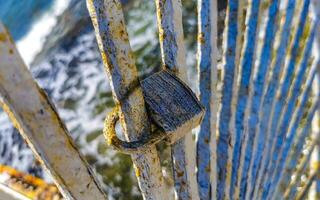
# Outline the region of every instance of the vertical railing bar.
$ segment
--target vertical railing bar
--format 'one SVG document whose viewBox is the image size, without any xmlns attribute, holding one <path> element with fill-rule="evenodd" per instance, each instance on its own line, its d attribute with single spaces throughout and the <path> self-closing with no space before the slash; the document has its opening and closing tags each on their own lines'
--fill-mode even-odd
<svg viewBox="0 0 320 200">
<path fill-rule="evenodd" d="M 257 71 L 251 80 L 253 89 L 249 91 L 250 103 L 247 108 L 249 113 L 244 121 L 244 135 L 246 135 L 243 146 L 244 154 L 245 157 L 243 167 L 241 174 L 242 178 L 240 188 L 240 197 L 246 198 L 246 192 L 248 195 L 252 186 L 249 178 L 251 174 L 250 175 L 249 167 L 251 163 L 254 143 L 256 136 L 256 126 L 259 122 L 259 114 L 261 106 L 261 100 L 264 90 L 265 80 L 268 76 L 268 70 L 270 65 L 271 59 L 271 55 L 275 37 L 278 27 L 278 23 L 277 19 L 280 17 L 278 13 L 279 9 L 279 0 L 271 1 L 267 12 L 267 22 L 265 28 L 265 34 L 263 42 L 262 51 L 257 58 L 258 62 L 259 62 Z"/>
<path fill-rule="evenodd" d="M 240 64 L 239 69 L 240 86 L 238 86 L 237 100 L 236 107 L 236 112 L 231 114 L 236 116 L 230 118 L 235 120 L 235 134 L 234 147 L 233 151 L 232 156 L 228 157 L 229 167 L 232 167 L 231 173 L 231 177 L 235 177 L 236 180 L 232 181 L 232 184 L 228 192 L 229 195 L 229 192 L 235 196 L 229 198 L 238 198 L 240 190 L 239 173 L 241 170 L 241 164 L 240 160 L 241 154 L 241 146 L 243 137 L 241 128 L 247 101 L 247 95 L 249 91 L 252 87 L 249 86 L 252 72 L 254 67 L 255 53 L 257 42 L 257 38 L 258 23 L 261 19 L 259 14 L 260 6 L 260 0 L 255 1 L 249 0 L 247 6 L 246 23 L 246 27 L 244 35 L 244 41 L 241 55 L 242 59 Z"/>
<path fill-rule="evenodd" d="M 301 39 L 307 19 L 307 15 L 310 2 L 310 0 L 306 0 L 303 5 L 299 20 L 299 24 L 296 33 L 294 37 L 295 38 L 292 46 L 290 59 L 286 69 L 285 70 L 285 80 L 281 83 L 281 87 L 278 95 L 281 99 L 281 101 L 277 100 L 278 97 L 273 98 L 271 110 L 271 116 L 275 116 L 269 121 L 260 123 L 268 123 L 267 130 L 265 130 L 265 134 L 269 137 L 267 139 L 267 143 L 265 147 L 265 154 L 259 167 L 260 175 L 259 180 L 256 184 L 259 189 L 258 188 L 258 192 L 260 196 L 262 193 L 262 189 L 261 187 L 266 178 L 266 169 L 269 163 L 270 158 L 272 151 L 272 146 L 274 142 L 274 138 L 275 130 L 278 120 L 275 120 L 280 116 L 279 111 L 282 110 L 282 106 L 284 102 L 283 98 L 285 98 L 290 86 L 290 77 L 294 70 L 295 66 L 296 56 L 297 56 L 300 42 L 300 37 Z"/>
<path fill-rule="evenodd" d="M 316 111 L 317 107 L 319 103 L 319 94 L 317 98 L 317 99 L 311 109 L 304 125 L 297 135 L 299 136 L 294 140 L 296 140 L 290 152 L 289 158 L 286 163 L 286 167 L 283 174 L 279 189 L 277 190 L 280 192 L 280 196 L 286 196 L 285 193 L 287 193 L 286 189 L 287 189 L 290 182 L 291 178 L 290 178 L 294 171 L 296 167 L 299 160 L 299 156 L 297 156 L 303 149 L 303 147 L 304 143 L 310 132 L 311 123 L 313 116 Z M 318 136 L 314 138 L 316 143 L 316 138 L 320 136 Z"/>
<path fill-rule="evenodd" d="M 296 1 L 294 0 L 289 0 L 286 6 L 285 17 L 285 21 L 283 26 L 282 26 L 279 46 L 277 48 L 275 55 L 275 60 L 272 61 L 271 65 L 272 75 L 268 81 L 266 90 L 262 98 L 262 109 L 260 109 L 260 114 L 261 116 L 257 131 L 257 140 L 256 144 L 257 148 L 254 148 L 252 165 L 250 170 L 252 185 L 256 186 L 256 182 L 259 182 L 259 177 L 260 177 L 258 173 L 260 164 L 262 159 L 265 147 L 265 136 L 266 138 L 265 132 L 267 124 L 266 122 L 269 121 L 270 114 L 272 103 L 271 105 L 272 100 L 275 96 L 276 89 L 279 84 L 279 78 L 282 73 L 283 69 L 282 64 L 283 64 L 286 50 L 289 43 L 289 36 L 288 32 L 290 31 L 295 9 Z M 251 191 L 249 188 L 250 197 L 254 199 L 257 193 L 257 187 L 252 187 Z"/>
<path fill-rule="evenodd" d="M 306 68 L 311 65 L 298 65 L 301 60 L 300 58 L 302 57 L 302 59 L 309 56 L 312 48 L 314 37 L 314 29 L 311 29 L 312 31 L 307 41 L 307 35 L 309 34 L 311 25 L 310 18 L 308 18 L 304 29 L 302 38 L 299 43 L 299 49 L 303 48 L 303 50 L 298 53 L 290 59 L 287 72 L 278 97 L 277 98 L 273 112 L 273 116 L 278 118 L 276 123 L 274 117 L 271 123 L 271 127 L 270 132 L 274 132 L 274 137 L 272 140 L 270 147 L 271 147 L 270 151 L 271 153 L 268 158 L 266 165 L 265 178 L 262 186 L 264 191 L 262 195 L 267 195 L 269 190 L 271 177 L 273 172 L 273 168 L 272 168 L 276 161 L 278 157 L 278 151 L 282 145 L 282 141 L 286 134 L 289 122 L 291 118 L 285 118 L 287 113 L 287 100 L 289 104 L 290 102 L 288 112 L 291 114 L 293 110 L 295 98 L 299 95 L 299 90 L 302 85 L 304 79 L 303 79 Z M 283 128 L 280 132 L 277 131 Z M 297 55 L 301 53 L 301 56 Z M 300 72 L 300 74 L 297 73 Z"/>
<path fill-rule="evenodd" d="M 87 5 L 95 30 L 98 44 L 102 57 L 103 63 L 105 67 L 111 83 L 112 92 L 116 102 L 119 105 L 122 112 L 120 117 L 126 138 L 130 141 L 139 139 L 143 134 L 150 133 L 150 123 L 148 119 L 143 96 L 139 81 L 134 59 L 129 42 L 128 34 L 126 30 L 121 4 L 119 0 L 87 0 Z M 165 188 L 158 154 L 155 146 L 152 146 L 148 151 L 131 155 L 142 195 L 144 199 L 163 199 L 164 195 L 169 195 Z M 129 91 L 133 84 L 135 86 L 134 91 Z M 130 95 L 126 95 L 130 92 Z"/>
<path fill-rule="evenodd" d="M 237 51 L 238 23 L 238 6 L 239 0 L 229 0 L 228 2 L 226 22 L 226 28 L 224 33 L 223 68 L 224 71 L 222 80 L 223 80 L 222 92 L 221 101 L 221 106 L 219 116 L 219 123 L 217 143 L 217 194 L 215 198 L 219 200 L 226 198 L 225 196 L 226 178 L 227 167 L 230 154 L 229 142 L 231 138 L 229 131 L 229 125 L 231 117 L 231 103 L 233 96 L 232 88 L 234 83 L 236 67 L 237 58 L 236 57 Z"/>
<path fill-rule="evenodd" d="M 312 184 L 315 180 L 317 176 L 318 172 L 316 171 L 315 171 L 311 174 L 310 174 L 304 186 L 294 199 L 297 200 L 302 200 L 306 199 L 306 197 L 310 188 Z"/>
<path fill-rule="evenodd" d="M 290 153 L 294 140 L 295 136 L 296 137 L 300 121 L 302 120 L 304 109 L 311 93 L 312 85 L 313 85 L 316 73 L 316 67 L 314 67 L 314 72 L 311 72 L 311 76 L 306 85 L 306 89 L 303 92 L 301 100 L 296 109 L 298 109 L 297 110 L 292 118 L 293 119 L 291 124 L 290 125 L 286 140 L 282 148 L 279 152 L 279 158 L 276 164 L 274 176 L 272 177 L 274 186 L 276 189 L 274 193 L 272 193 L 274 198 L 277 194 L 278 194 L 280 189 L 279 184 L 281 182 L 279 182 L 282 178 L 285 165 L 288 159 L 288 154 Z M 313 65 L 317 65 L 317 62 L 316 64 Z"/>
<path fill-rule="evenodd" d="M 308 40 L 304 50 L 302 59 L 301 63 L 297 68 L 296 72 L 294 72 L 295 76 L 296 76 L 292 84 L 290 93 L 289 97 L 286 102 L 283 106 L 283 111 L 279 117 L 280 124 L 279 122 L 276 131 L 276 137 L 273 145 L 272 152 L 273 154 L 269 163 L 268 169 L 268 180 L 266 184 L 265 194 L 267 198 L 270 193 L 274 191 L 274 184 L 271 188 L 271 183 L 275 170 L 274 170 L 286 138 L 287 131 L 289 127 L 293 115 L 295 110 L 295 105 L 298 98 L 300 94 L 300 90 L 305 83 L 308 77 L 312 77 L 312 73 L 315 73 L 315 70 L 312 69 L 310 75 L 309 73 L 312 60 L 309 65 L 308 61 L 311 55 L 314 44 L 315 34 L 317 25 L 318 25 L 317 21 L 312 25 L 311 32 L 308 36 Z"/>
<path fill-rule="evenodd" d="M 159 33 L 159 37 L 162 56 L 162 60 L 164 67 L 176 73 L 183 81 L 187 82 L 187 76 L 186 59 L 184 43 L 184 39 L 182 21 L 182 9 L 181 0 L 156 0 L 157 14 Z M 194 149 L 195 151 L 195 142 L 193 141 L 191 131 L 186 136 L 171 146 L 173 166 L 174 181 L 176 198 L 184 200 L 185 199 L 199 199 L 196 178 L 196 174 L 195 170 L 196 164 Z"/>
<path fill-rule="evenodd" d="M 107 198 L 88 163 L 85 161 L 84 157 L 78 149 L 70 136 L 68 131 L 65 125 L 60 118 L 54 105 L 45 93 L 33 79 L 32 75 L 28 70 L 17 50 L 13 41 L 6 29 L 0 21 L 0 92 L 1 96 L 0 101 L 0 105 L 7 114 L 12 122 L 33 152 L 37 159 L 48 173 L 52 176 L 53 180 L 65 199 L 71 200 L 75 199 L 84 200 L 91 200 L 93 199 L 102 200 Z"/>
<path fill-rule="evenodd" d="M 314 150 L 316 144 L 316 140 L 315 138 L 309 146 L 308 145 L 307 151 L 308 153 L 302 157 L 301 161 L 297 167 L 296 171 L 289 175 L 291 176 L 289 178 L 290 180 L 292 175 L 294 177 L 285 187 L 286 190 L 284 192 L 281 196 L 278 196 L 281 198 L 289 200 L 289 199 L 293 199 L 297 191 L 297 187 L 300 182 L 301 177 L 302 173 L 306 170 L 307 166 L 308 165 L 311 158 L 311 155 Z M 295 156 L 297 156 L 296 154 Z"/>
<path fill-rule="evenodd" d="M 207 108 L 205 116 L 200 127 L 200 130 L 197 139 L 197 180 L 200 199 L 215 199 L 216 195 L 216 179 L 217 175 L 216 168 L 216 161 L 217 157 L 216 152 L 216 145 L 217 113 L 218 109 L 217 96 L 217 0 L 198 0 L 198 57 L 197 64 L 199 80 L 200 98 L 201 103 Z"/>
<path fill-rule="evenodd" d="M 318 134 L 318 142 L 311 158 L 310 168 L 310 173 L 312 173 L 312 171 L 318 171 L 318 173 L 315 178 L 314 182 L 311 187 L 309 191 L 308 199 L 313 200 L 315 200 L 320 199 L 320 135 L 320 105 L 319 105 L 316 116 L 315 116 L 313 121 L 312 124 L 312 135 L 316 137 Z M 313 15 L 315 19 L 320 20 L 320 1 L 318 0 L 311 0 L 311 11 Z M 319 58 L 319 62 L 317 66 L 317 75 L 316 79 L 317 79 L 315 84 L 313 84 L 313 89 L 314 93 L 320 93 L 320 58 Z M 318 29 L 316 35 L 316 47 L 314 51 L 314 54 L 320 57 L 320 29 Z"/>
<path fill-rule="evenodd" d="M 246 4 L 249 0 L 241 0 L 239 1 L 238 16 L 238 32 L 236 49 L 235 64 L 234 81 L 232 91 L 233 94 L 231 102 L 231 113 L 234 113 L 235 113 L 237 108 L 236 106 L 238 97 L 239 89 L 238 84 L 239 86 L 241 78 L 239 73 L 240 71 L 240 64 L 242 61 L 242 51 L 244 42 L 246 22 L 247 10 L 248 10 Z M 234 120 L 235 122 L 235 115 L 231 114 L 231 118 L 229 121 L 230 143 L 230 154 L 229 161 L 231 165 L 233 164 L 231 159 L 232 159 L 234 153 L 235 139 L 236 141 L 235 135 L 236 131 L 235 126 Z M 230 198 L 232 198 L 234 189 L 235 182 L 237 177 L 233 176 L 232 172 L 233 168 L 232 166 L 227 168 L 226 185 L 226 189 L 225 189 L 228 194 Z"/>
</svg>

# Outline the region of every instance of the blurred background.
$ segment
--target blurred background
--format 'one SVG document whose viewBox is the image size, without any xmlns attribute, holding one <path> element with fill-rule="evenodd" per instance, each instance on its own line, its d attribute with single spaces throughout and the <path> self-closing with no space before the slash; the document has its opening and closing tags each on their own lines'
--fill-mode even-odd
<svg viewBox="0 0 320 200">
<path fill-rule="evenodd" d="M 52 99 L 77 144 L 104 184 L 104 189 L 116 199 L 141 199 L 139 192 L 130 157 L 116 152 L 107 147 L 102 134 L 103 122 L 106 115 L 114 105 L 108 79 L 103 68 L 90 19 L 86 9 L 85 0 L 0 0 L 0 18 L 10 31 L 21 54 L 36 80 Z M 161 63 L 160 50 L 158 39 L 155 5 L 154 1 L 146 0 L 122 0 L 131 45 L 135 55 L 137 67 L 142 78 L 160 69 Z M 0 164 L 7 165 L 44 179 L 50 183 L 51 179 L 42 169 L 35 159 L 32 153 L 9 120 L 6 114 L 0 111 Z M 187 63 L 189 67 L 189 77 L 192 83 L 197 79 L 196 70 L 196 34 L 197 30 L 196 11 L 196 1 L 184 0 L 183 20 L 184 26 L 185 43 L 187 50 Z M 161 153 L 163 169 L 168 174 L 167 185 L 173 184 L 170 178 L 170 151 L 163 143 L 158 146 Z M 221 12 L 223 17 L 223 7 Z"/>
<path fill-rule="evenodd" d="M 102 134 L 103 122 L 106 115 L 114 106 L 109 82 L 102 64 L 93 29 L 86 7 L 86 0 L 0 0 L 0 19 L 8 28 L 16 43 L 20 53 L 39 85 L 44 88 L 55 104 L 61 117 L 66 124 L 74 140 L 96 173 L 106 192 L 110 195 L 110 199 L 129 200 L 141 199 L 131 160 L 129 156 L 119 153 L 108 148 Z M 136 59 L 136 63 L 141 79 L 161 69 L 161 61 L 155 5 L 153 0 L 122 0 L 123 8 L 131 45 Z M 11 123 L 6 114 L 0 110 L 0 165 L 7 165 L 23 172 L 31 174 L 52 183 L 51 177 L 46 173 L 35 159 L 32 153 Z M 194 91 L 198 94 L 197 81 L 196 57 L 197 45 L 197 19 L 196 0 L 182 0 L 183 10 L 183 22 L 189 83 Z M 172 188 L 172 179 L 170 150 L 165 143 L 160 143 L 157 147 L 160 153 L 163 171 L 166 176 L 166 184 Z M 221 64 L 222 31 L 224 27 L 225 7 L 227 1 L 218 0 L 218 60 Z M 308 138 L 304 147 L 304 152 L 297 156 L 302 157 L 312 139 Z M 307 179 L 302 177 L 300 186 L 305 184 Z M 218 64 L 218 78 L 221 78 L 221 69 Z"/>
</svg>

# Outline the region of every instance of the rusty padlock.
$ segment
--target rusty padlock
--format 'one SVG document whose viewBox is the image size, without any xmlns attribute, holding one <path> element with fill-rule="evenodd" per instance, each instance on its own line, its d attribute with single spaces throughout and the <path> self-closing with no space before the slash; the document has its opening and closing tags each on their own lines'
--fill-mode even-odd
<svg viewBox="0 0 320 200">
<path fill-rule="evenodd" d="M 122 152 L 127 153 L 132 153 L 148 149 L 149 146 L 157 143 L 164 139 L 173 144 L 191 130 L 200 124 L 203 118 L 205 111 L 204 107 L 200 103 L 196 96 L 188 86 L 171 72 L 167 70 L 163 70 L 148 77 L 141 82 L 142 89 L 148 112 L 148 116 L 156 126 L 158 129 L 149 134 L 145 134 L 140 140 L 129 142 L 123 141 L 118 138 L 115 133 L 115 127 L 116 123 L 119 118 L 119 114 L 117 110 L 106 118 L 104 133 L 109 145 Z"/>
</svg>

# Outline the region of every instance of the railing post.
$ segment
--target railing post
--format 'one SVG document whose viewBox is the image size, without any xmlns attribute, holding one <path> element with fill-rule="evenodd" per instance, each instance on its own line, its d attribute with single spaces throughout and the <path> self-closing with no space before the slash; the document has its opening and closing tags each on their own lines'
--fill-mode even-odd
<svg viewBox="0 0 320 200">
<path fill-rule="evenodd" d="M 14 125 L 19 131 L 39 161 L 52 176 L 54 181 L 62 194 L 66 199 L 87 200 L 102 200 L 107 198 L 101 189 L 91 169 L 75 145 L 64 124 L 61 120 L 54 106 L 45 93 L 37 84 L 33 79 L 31 74 L 28 70 L 18 52 L 10 36 L 2 24 L 0 22 L 0 90 L 1 98 L 0 103 L 2 108 L 9 116 Z"/>
<path fill-rule="evenodd" d="M 217 92 L 217 35 L 217 19 L 218 15 L 217 2 L 216 0 L 198 0 L 198 53 L 197 64 L 199 80 L 200 98 L 201 103 L 207 108 L 206 113 L 200 128 L 197 139 L 197 176 L 199 195 L 201 200 L 210 199 L 215 199 L 216 197 L 217 172 L 216 167 L 217 156 L 216 151 L 216 136 L 218 107 Z"/>
<path fill-rule="evenodd" d="M 160 47 L 161 45 L 162 61 L 164 66 L 178 75 L 183 81 L 187 81 L 186 55 L 185 54 L 184 40 L 182 22 L 182 9 L 181 0 L 156 0 L 157 14 L 159 33 Z M 173 169 L 176 198 L 182 200 L 191 199 L 195 200 L 199 198 L 198 193 L 196 179 L 195 168 L 196 164 L 194 151 L 195 147 L 195 142 L 193 141 L 191 131 L 185 135 L 186 136 L 171 146 L 173 165 Z"/>
<path fill-rule="evenodd" d="M 121 4 L 119 0 L 87 0 L 87 5 L 95 30 L 97 39 L 103 62 L 110 80 L 113 94 L 117 105 L 119 105 L 122 112 L 120 117 L 126 138 L 130 141 L 134 141 L 140 139 L 144 133 L 150 133 L 150 124 L 146 110 L 143 96 L 132 51 L 130 47 L 129 40 L 125 25 Z M 132 158 L 142 194 L 145 199 L 166 199 L 165 197 L 168 193 L 165 188 L 159 159 L 155 145 L 144 153 L 132 154 Z"/>
<path fill-rule="evenodd" d="M 317 171 L 319 172 L 316 175 L 315 180 L 311 187 L 309 195 L 309 199 L 312 200 L 320 199 L 320 105 L 318 105 L 318 109 L 314 119 L 312 123 L 312 132 L 318 139 L 317 144 L 313 153 L 312 158 L 311 166 L 312 170 Z M 314 85 L 314 92 L 319 93 L 320 87 L 320 60 L 317 67 L 316 83 Z M 316 0 L 312 0 L 312 6 L 315 17 L 316 17 L 320 18 L 320 2 Z M 316 40 L 317 46 L 315 51 L 318 55 L 319 58 L 320 56 L 320 30 L 317 30 L 316 36 Z"/>
</svg>

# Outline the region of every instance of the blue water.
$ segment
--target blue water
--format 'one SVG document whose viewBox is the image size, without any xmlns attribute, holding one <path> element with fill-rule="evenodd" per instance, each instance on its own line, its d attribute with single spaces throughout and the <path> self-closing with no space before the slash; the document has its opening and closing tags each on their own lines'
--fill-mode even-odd
<svg viewBox="0 0 320 200">
<path fill-rule="evenodd" d="M 0 0 L 0 19 L 4 23 L 11 33 L 11 34 L 15 40 L 19 40 L 31 29 L 32 25 L 52 4 L 54 0 Z"/>
</svg>

